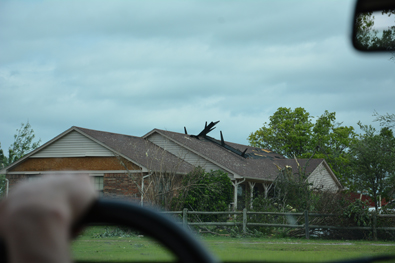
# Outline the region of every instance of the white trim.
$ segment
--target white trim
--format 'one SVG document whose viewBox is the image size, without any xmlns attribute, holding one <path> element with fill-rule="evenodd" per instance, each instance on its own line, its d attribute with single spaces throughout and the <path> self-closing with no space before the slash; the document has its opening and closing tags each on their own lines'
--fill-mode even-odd
<svg viewBox="0 0 395 263">
<path fill-rule="evenodd" d="M 56 171 L 45 171 L 35 172 L 29 171 L 11 172 L 7 173 L 7 175 L 18 174 L 24 174 L 28 175 L 39 174 L 71 174 L 86 173 L 95 174 L 114 173 L 133 173 L 131 174 L 140 173 L 144 173 L 144 171 L 142 170 L 134 170 L 130 171 L 122 170 L 77 170 L 67 171 L 61 170 L 63 171 L 58 171 L 54 170 Z"/>
<path fill-rule="evenodd" d="M 343 187 L 342 185 L 335 174 L 334 173 L 324 158 L 323 163 L 324 161 L 324 167 L 325 165 L 327 169 L 332 177 L 338 185 L 341 190 Z"/>
<path fill-rule="evenodd" d="M 7 173 L 7 175 L 10 174 L 18 174 L 33 175 L 37 175 L 41 174 L 41 172 L 33 171 L 22 171 L 20 172 L 11 172 Z"/>
<path fill-rule="evenodd" d="M 142 177 L 141 193 L 141 197 L 140 206 L 143 207 L 144 205 L 144 194 L 145 196 L 144 189 L 144 179 L 149 177 L 154 173 L 152 172 Z"/>
<path fill-rule="evenodd" d="M 258 181 L 258 182 L 262 183 L 263 182 L 269 182 L 273 183 L 275 179 L 273 180 L 265 179 L 261 178 L 249 177 L 243 176 L 242 178 L 241 176 L 235 179 L 237 179 L 245 178 L 245 179 Z"/>
<path fill-rule="evenodd" d="M 248 177 L 244 177 L 239 175 L 235 173 L 233 173 L 234 179 L 239 179 L 246 178 Z"/>
</svg>

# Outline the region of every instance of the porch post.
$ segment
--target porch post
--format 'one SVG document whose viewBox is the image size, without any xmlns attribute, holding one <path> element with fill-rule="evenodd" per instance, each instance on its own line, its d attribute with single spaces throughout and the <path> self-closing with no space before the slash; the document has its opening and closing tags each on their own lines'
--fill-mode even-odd
<svg viewBox="0 0 395 263">
<path fill-rule="evenodd" d="M 237 182 L 237 180 L 236 178 L 234 182 L 232 182 L 232 183 L 234 187 L 234 200 L 233 211 L 236 211 L 237 209 L 237 195 L 238 185 L 244 182 L 245 180 L 245 178 L 242 179 L 244 180 Z"/>
<path fill-rule="evenodd" d="M 234 184 L 233 182 L 232 182 L 234 186 L 234 200 L 233 211 L 236 211 L 237 209 L 237 195 L 238 185 L 236 179 Z"/>
<path fill-rule="evenodd" d="M 252 204 L 253 200 L 253 190 L 256 183 L 254 182 L 248 182 L 248 183 L 250 187 L 250 207 L 252 210 L 253 206 Z"/>
<path fill-rule="evenodd" d="M 270 189 L 272 186 L 272 184 L 270 184 L 262 183 L 264 190 L 264 196 L 266 200 L 268 196 L 268 193 Z"/>
</svg>

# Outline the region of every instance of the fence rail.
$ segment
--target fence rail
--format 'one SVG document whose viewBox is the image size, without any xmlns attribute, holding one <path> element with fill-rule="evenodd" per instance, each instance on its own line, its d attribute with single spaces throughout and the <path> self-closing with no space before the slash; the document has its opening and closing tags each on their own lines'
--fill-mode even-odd
<svg viewBox="0 0 395 263">
<path fill-rule="evenodd" d="M 330 214 L 309 213 L 308 211 L 304 211 L 304 213 L 292 213 L 270 212 L 249 212 L 246 208 L 241 211 L 216 212 L 198 211 L 188 211 L 186 208 L 182 211 L 167 211 L 162 213 L 169 214 L 178 214 L 182 215 L 182 223 L 184 227 L 191 226 L 242 226 L 243 233 L 247 233 L 247 226 L 277 227 L 290 228 L 304 228 L 306 238 L 309 239 L 310 231 L 312 229 L 325 229 L 348 230 L 371 230 L 374 239 L 377 239 L 377 230 L 395 231 L 395 227 L 377 227 L 377 217 L 386 218 L 395 218 L 395 214 L 377 214 L 373 213 L 371 214 L 372 220 L 372 226 L 358 227 L 343 227 L 339 226 L 317 225 L 309 225 L 309 217 L 337 217 L 340 215 Z M 248 215 L 264 215 L 287 216 L 304 216 L 304 224 L 299 225 L 281 224 L 255 223 L 248 223 Z M 233 221 L 235 222 L 188 222 L 188 214 L 213 215 L 242 215 L 242 222 Z"/>
</svg>

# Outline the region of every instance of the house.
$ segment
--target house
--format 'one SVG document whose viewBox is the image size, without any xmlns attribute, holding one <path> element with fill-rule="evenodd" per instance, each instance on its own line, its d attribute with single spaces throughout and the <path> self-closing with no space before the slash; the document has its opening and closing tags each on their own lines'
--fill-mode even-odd
<svg viewBox="0 0 395 263">
<path fill-rule="evenodd" d="M 299 160 L 287 159 L 283 156 L 266 149 L 258 148 L 224 141 L 221 131 L 219 140 L 206 135 L 215 128 L 217 122 L 208 124 L 198 135 L 188 134 L 185 127 L 183 133 L 154 129 L 141 137 L 106 132 L 77 127 L 72 127 L 1 171 L 9 181 L 10 187 L 21 180 L 34 180 L 40 176 L 54 172 L 61 173 L 89 174 L 94 182 L 97 189 L 105 196 L 120 196 L 143 202 L 145 192 L 150 186 L 150 177 L 153 173 L 172 174 L 176 176 L 187 174 L 199 165 L 207 171 L 219 169 L 227 173 L 232 181 L 234 188 L 234 205 L 236 209 L 238 195 L 248 186 L 251 190 L 251 194 L 255 191 L 259 191 L 267 195 L 281 168 L 291 167 L 294 173 L 298 172 L 298 164 L 304 167 L 308 161 L 303 159 Z M 311 159 L 306 168 L 307 180 L 316 188 L 332 191 L 338 191 L 342 186 L 324 159 Z"/>
<path fill-rule="evenodd" d="M 358 193 L 354 192 L 350 192 L 345 196 L 352 201 L 356 200 L 360 200 L 364 202 L 368 205 L 369 211 L 371 211 L 375 210 L 375 203 L 372 199 L 367 193 L 368 192 L 362 192 Z M 381 196 L 378 196 L 377 206 L 380 208 L 389 204 L 392 200 L 387 201 L 387 199 L 385 198 L 381 198 Z"/>
</svg>

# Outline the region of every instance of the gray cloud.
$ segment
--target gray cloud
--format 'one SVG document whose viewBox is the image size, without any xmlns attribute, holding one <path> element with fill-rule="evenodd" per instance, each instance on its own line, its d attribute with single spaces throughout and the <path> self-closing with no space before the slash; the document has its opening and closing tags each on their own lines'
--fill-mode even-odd
<svg viewBox="0 0 395 263">
<path fill-rule="evenodd" d="M 154 128 L 159 128 L 182 132 L 185 125 L 191 133 L 198 133 L 206 121 L 222 120 L 218 129 L 223 130 L 227 140 L 244 143 L 249 133 L 259 128 L 278 107 L 303 107 L 314 116 L 320 116 L 325 110 L 336 111 L 339 121 L 355 126 L 358 120 L 371 124 L 374 108 L 382 113 L 393 112 L 392 99 L 395 95 L 394 63 L 389 60 L 389 55 L 368 56 L 352 51 L 349 37 L 353 1 L 334 1 L 122 1 L 20 2 L 1 2 L 0 7 L 0 103 L 2 108 L 0 133 L 3 150 L 10 145 L 16 128 L 29 119 L 38 136 L 47 141 L 73 125 L 140 136 Z M 218 131 L 212 133 L 218 137 Z"/>
</svg>

